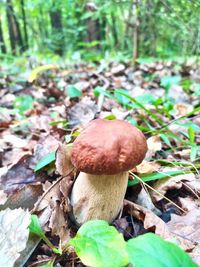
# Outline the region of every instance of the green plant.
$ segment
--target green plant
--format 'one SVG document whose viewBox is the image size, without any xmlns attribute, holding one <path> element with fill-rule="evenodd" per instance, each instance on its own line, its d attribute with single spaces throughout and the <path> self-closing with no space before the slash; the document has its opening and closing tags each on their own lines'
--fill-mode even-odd
<svg viewBox="0 0 200 267">
<path fill-rule="evenodd" d="M 106 221 L 100 220 L 95 220 L 89 221 L 80 227 L 75 237 L 68 242 L 62 250 L 53 246 L 44 233 L 39 223 L 39 221 L 36 215 L 32 215 L 32 220 L 29 228 L 31 232 L 41 237 L 52 250 L 55 254 L 60 255 L 67 250 L 69 246 L 73 246 L 78 256 L 85 265 L 95 267 L 121 267 L 125 266 L 129 263 L 136 267 L 198 267 L 187 254 L 173 242 L 169 242 L 164 240 L 160 237 L 152 233 L 148 233 L 125 241 L 121 233 L 118 232 L 115 227 L 109 225 Z M 53 266 L 54 258 L 44 266 Z"/>
<path fill-rule="evenodd" d="M 27 95 L 28 96 L 17 96 L 15 100 L 13 105 L 14 111 L 18 114 L 22 116 L 24 116 L 24 113 L 29 110 L 32 109 L 34 100 L 32 97 Z"/>
<path fill-rule="evenodd" d="M 62 254 L 62 250 L 60 248 L 56 248 L 50 241 L 45 234 L 40 225 L 40 223 L 38 217 L 35 215 L 31 215 L 31 222 L 29 226 L 29 228 L 30 232 L 35 234 L 41 238 L 52 250 L 55 254 L 59 254 L 60 255 Z"/>
</svg>

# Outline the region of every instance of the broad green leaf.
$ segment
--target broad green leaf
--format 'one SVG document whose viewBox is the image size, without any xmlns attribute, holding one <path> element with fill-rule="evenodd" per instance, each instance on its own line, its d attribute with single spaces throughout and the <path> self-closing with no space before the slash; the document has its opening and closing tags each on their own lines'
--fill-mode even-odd
<svg viewBox="0 0 200 267">
<path fill-rule="evenodd" d="M 56 157 L 55 151 L 54 151 L 52 152 L 51 152 L 48 154 L 38 162 L 34 169 L 35 172 L 41 169 L 54 161 L 55 161 Z"/>
<path fill-rule="evenodd" d="M 67 91 L 67 95 L 71 98 L 74 98 L 82 96 L 82 92 L 79 90 L 74 86 L 69 86 L 66 91 Z"/>
<path fill-rule="evenodd" d="M 36 79 L 38 75 L 39 74 L 44 71 L 52 69 L 56 69 L 59 67 L 56 65 L 52 64 L 48 64 L 46 65 L 40 66 L 31 71 L 30 76 L 29 74 L 28 82 L 32 83 L 35 79 L 36 81 Z"/>
<path fill-rule="evenodd" d="M 130 262 L 136 267 L 199 267 L 192 260 L 186 252 L 185 252 L 175 244 L 164 240 L 158 236 L 152 233 L 148 233 L 129 240 L 127 246 Z"/>
<path fill-rule="evenodd" d="M 194 172 L 190 170 L 189 171 L 183 170 L 184 171 L 179 170 L 177 171 L 168 171 L 161 173 L 155 172 L 157 173 L 153 173 L 141 175 L 139 177 L 145 182 L 146 182 L 162 179 L 169 178 L 170 176 L 174 176 L 183 174 L 191 172 Z M 137 184 L 141 182 L 136 178 L 133 180 L 129 180 L 128 182 L 128 186 L 132 186 Z"/>
<path fill-rule="evenodd" d="M 88 266 L 97 267 L 122 267 L 128 264 L 128 255 L 126 249 L 126 243 L 123 238 L 122 234 L 119 233 L 113 226 L 109 226 L 109 224 L 102 220 L 92 220 L 94 221 L 89 221 L 82 226 L 77 233 L 77 234 L 69 243 L 74 247 L 77 254 L 83 263 Z"/>
</svg>

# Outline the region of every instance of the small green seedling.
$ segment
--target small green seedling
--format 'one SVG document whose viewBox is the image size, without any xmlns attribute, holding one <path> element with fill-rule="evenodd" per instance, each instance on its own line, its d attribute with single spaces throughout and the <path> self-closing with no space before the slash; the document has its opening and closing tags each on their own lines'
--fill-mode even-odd
<svg viewBox="0 0 200 267">
<path fill-rule="evenodd" d="M 43 230 L 42 229 L 38 218 L 37 215 L 31 215 L 31 224 L 30 222 L 29 228 L 30 232 L 35 234 L 41 238 L 52 250 L 55 254 L 61 255 L 62 254 L 62 250 L 60 248 L 56 248 L 49 240 L 46 236 Z"/>
</svg>

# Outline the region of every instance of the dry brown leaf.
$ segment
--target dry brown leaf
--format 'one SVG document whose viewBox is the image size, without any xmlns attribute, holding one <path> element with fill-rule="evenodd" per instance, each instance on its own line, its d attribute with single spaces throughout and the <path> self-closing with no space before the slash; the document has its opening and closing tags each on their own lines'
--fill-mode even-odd
<svg viewBox="0 0 200 267">
<path fill-rule="evenodd" d="M 160 138 L 160 136 L 158 135 L 154 135 L 156 136 L 153 136 L 147 139 L 147 143 L 148 149 L 146 156 L 147 160 L 148 158 L 152 158 L 152 156 L 154 156 L 156 152 L 161 150 L 162 148 L 162 144 Z"/>
<path fill-rule="evenodd" d="M 41 214 L 39 216 L 44 222 L 45 220 L 47 224 L 45 227 L 46 230 L 52 230 L 52 233 L 59 236 L 62 244 L 66 243 L 69 237 L 68 224 L 65 218 L 67 214 L 70 210 L 69 193 L 72 182 L 71 178 L 69 176 L 59 179 L 52 184 L 46 181 L 44 188 L 45 192 L 35 205 L 34 211 Z"/>
<path fill-rule="evenodd" d="M 6 202 L 8 197 L 6 193 L 2 190 L 0 190 L 0 205 L 2 205 Z"/>
<path fill-rule="evenodd" d="M 60 175 L 65 176 L 67 175 L 73 170 L 74 166 L 72 165 L 70 155 L 71 157 L 71 147 L 68 146 L 64 144 L 59 144 L 59 146 L 56 153 L 56 159 L 55 166 L 56 164 L 56 169 Z"/>
<path fill-rule="evenodd" d="M 3 140 L 5 143 L 9 143 L 11 145 L 16 148 L 22 148 L 27 146 L 28 142 L 28 140 L 27 139 L 23 139 L 16 136 L 17 135 L 8 134 L 7 130 L 6 132 L 5 130 L 4 133 L 2 135 Z"/>
<path fill-rule="evenodd" d="M 176 114 L 173 114 L 175 118 L 182 116 L 184 116 L 193 110 L 193 106 L 185 103 L 178 103 L 174 105 L 175 113 Z"/>
<path fill-rule="evenodd" d="M 178 199 L 179 203 L 179 207 L 180 205 L 185 211 L 189 211 L 194 209 L 197 208 L 198 208 L 198 199 L 197 201 L 190 197 L 184 197 L 186 198 L 180 197 Z"/>
<path fill-rule="evenodd" d="M 199 228 L 200 222 L 200 209 L 198 208 L 190 211 L 185 215 L 184 216 L 180 216 L 173 214 L 171 216 L 171 220 L 167 224 L 171 232 L 175 235 L 176 239 L 184 250 L 192 250 L 195 246 L 196 242 L 200 243 L 200 226 Z"/>
<path fill-rule="evenodd" d="M 70 238 L 70 234 L 68 230 L 68 225 L 65 218 L 65 214 L 63 209 L 63 205 L 59 203 L 56 203 L 56 207 L 53 210 L 51 216 L 49 220 L 49 228 L 52 229 L 52 235 L 56 235 L 60 237 L 61 241 L 61 242 L 63 245 L 67 243 L 68 242 Z"/>
<path fill-rule="evenodd" d="M 187 173 L 189 174 L 185 174 L 174 176 L 167 178 L 158 180 L 153 186 L 154 189 L 159 192 L 160 194 L 157 194 L 155 191 L 151 191 L 150 193 L 153 200 L 157 202 L 158 201 L 160 201 L 163 197 L 161 196 L 163 195 L 164 196 L 168 190 L 176 189 L 180 189 L 183 185 L 183 182 L 193 181 L 196 179 L 194 174 L 192 173 Z"/>
<path fill-rule="evenodd" d="M 8 208 L 8 209 L 4 210 L 0 212 L 0 237 L 1 235 L 0 244 L 0 266 L 4 267 L 2 266 L 12 267 L 17 259 L 19 258 L 20 254 L 21 251 L 25 249 L 29 234 L 28 225 L 29 225 L 31 220 L 31 216 L 28 211 L 24 211 L 22 208 L 12 210 Z"/>
<path fill-rule="evenodd" d="M 136 167 L 136 172 L 140 174 L 147 174 L 151 173 L 156 172 L 159 170 L 160 165 L 158 163 L 154 162 L 148 162 L 144 160 L 142 163 L 137 166 Z"/>
<path fill-rule="evenodd" d="M 143 222 L 144 226 L 145 229 L 153 231 L 157 234 L 165 239 L 169 239 L 172 238 L 172 235 L 169 230 L 168 227 L 164 221 L 162 220 L 156 215 L 151 211 L 141 206 L 127 200 L 124 200 L 124 206 L 130 215 L 132 215 L 138 219 L 139 220 Z"/>
<path fill-rule="evenodd" d="M 73 107 L 69 109 L 68 114 L 68 118 L 71 129 L 72 128 L 78 125 L 85 125 L 94 118 L 97 111 L 97 106 L 93 100 L 92 101 L 90 97 L 83 97 L 81 101 L 73 106 Z"/>
</svg>

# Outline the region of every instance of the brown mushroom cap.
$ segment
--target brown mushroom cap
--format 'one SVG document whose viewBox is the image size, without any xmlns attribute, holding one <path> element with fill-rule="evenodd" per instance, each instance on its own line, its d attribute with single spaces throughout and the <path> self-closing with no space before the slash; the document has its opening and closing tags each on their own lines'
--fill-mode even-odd
<svg viewBox="0 0 200 267">
<path fill-rule="evenodd" d="M 80 171 L 91 174 L 107 174 L 109 175 L 118 173 L 129 170 L 141 163 L 145 156 L 147 149 L 147 145 L 146 140 L 142 132 L 127 122 L 120 120 L 111 120 L 97 119 L 90 122 L 86 128 L 81 133 L 74 142 L 71 155 L 72 164 Z"/>
</svg>

